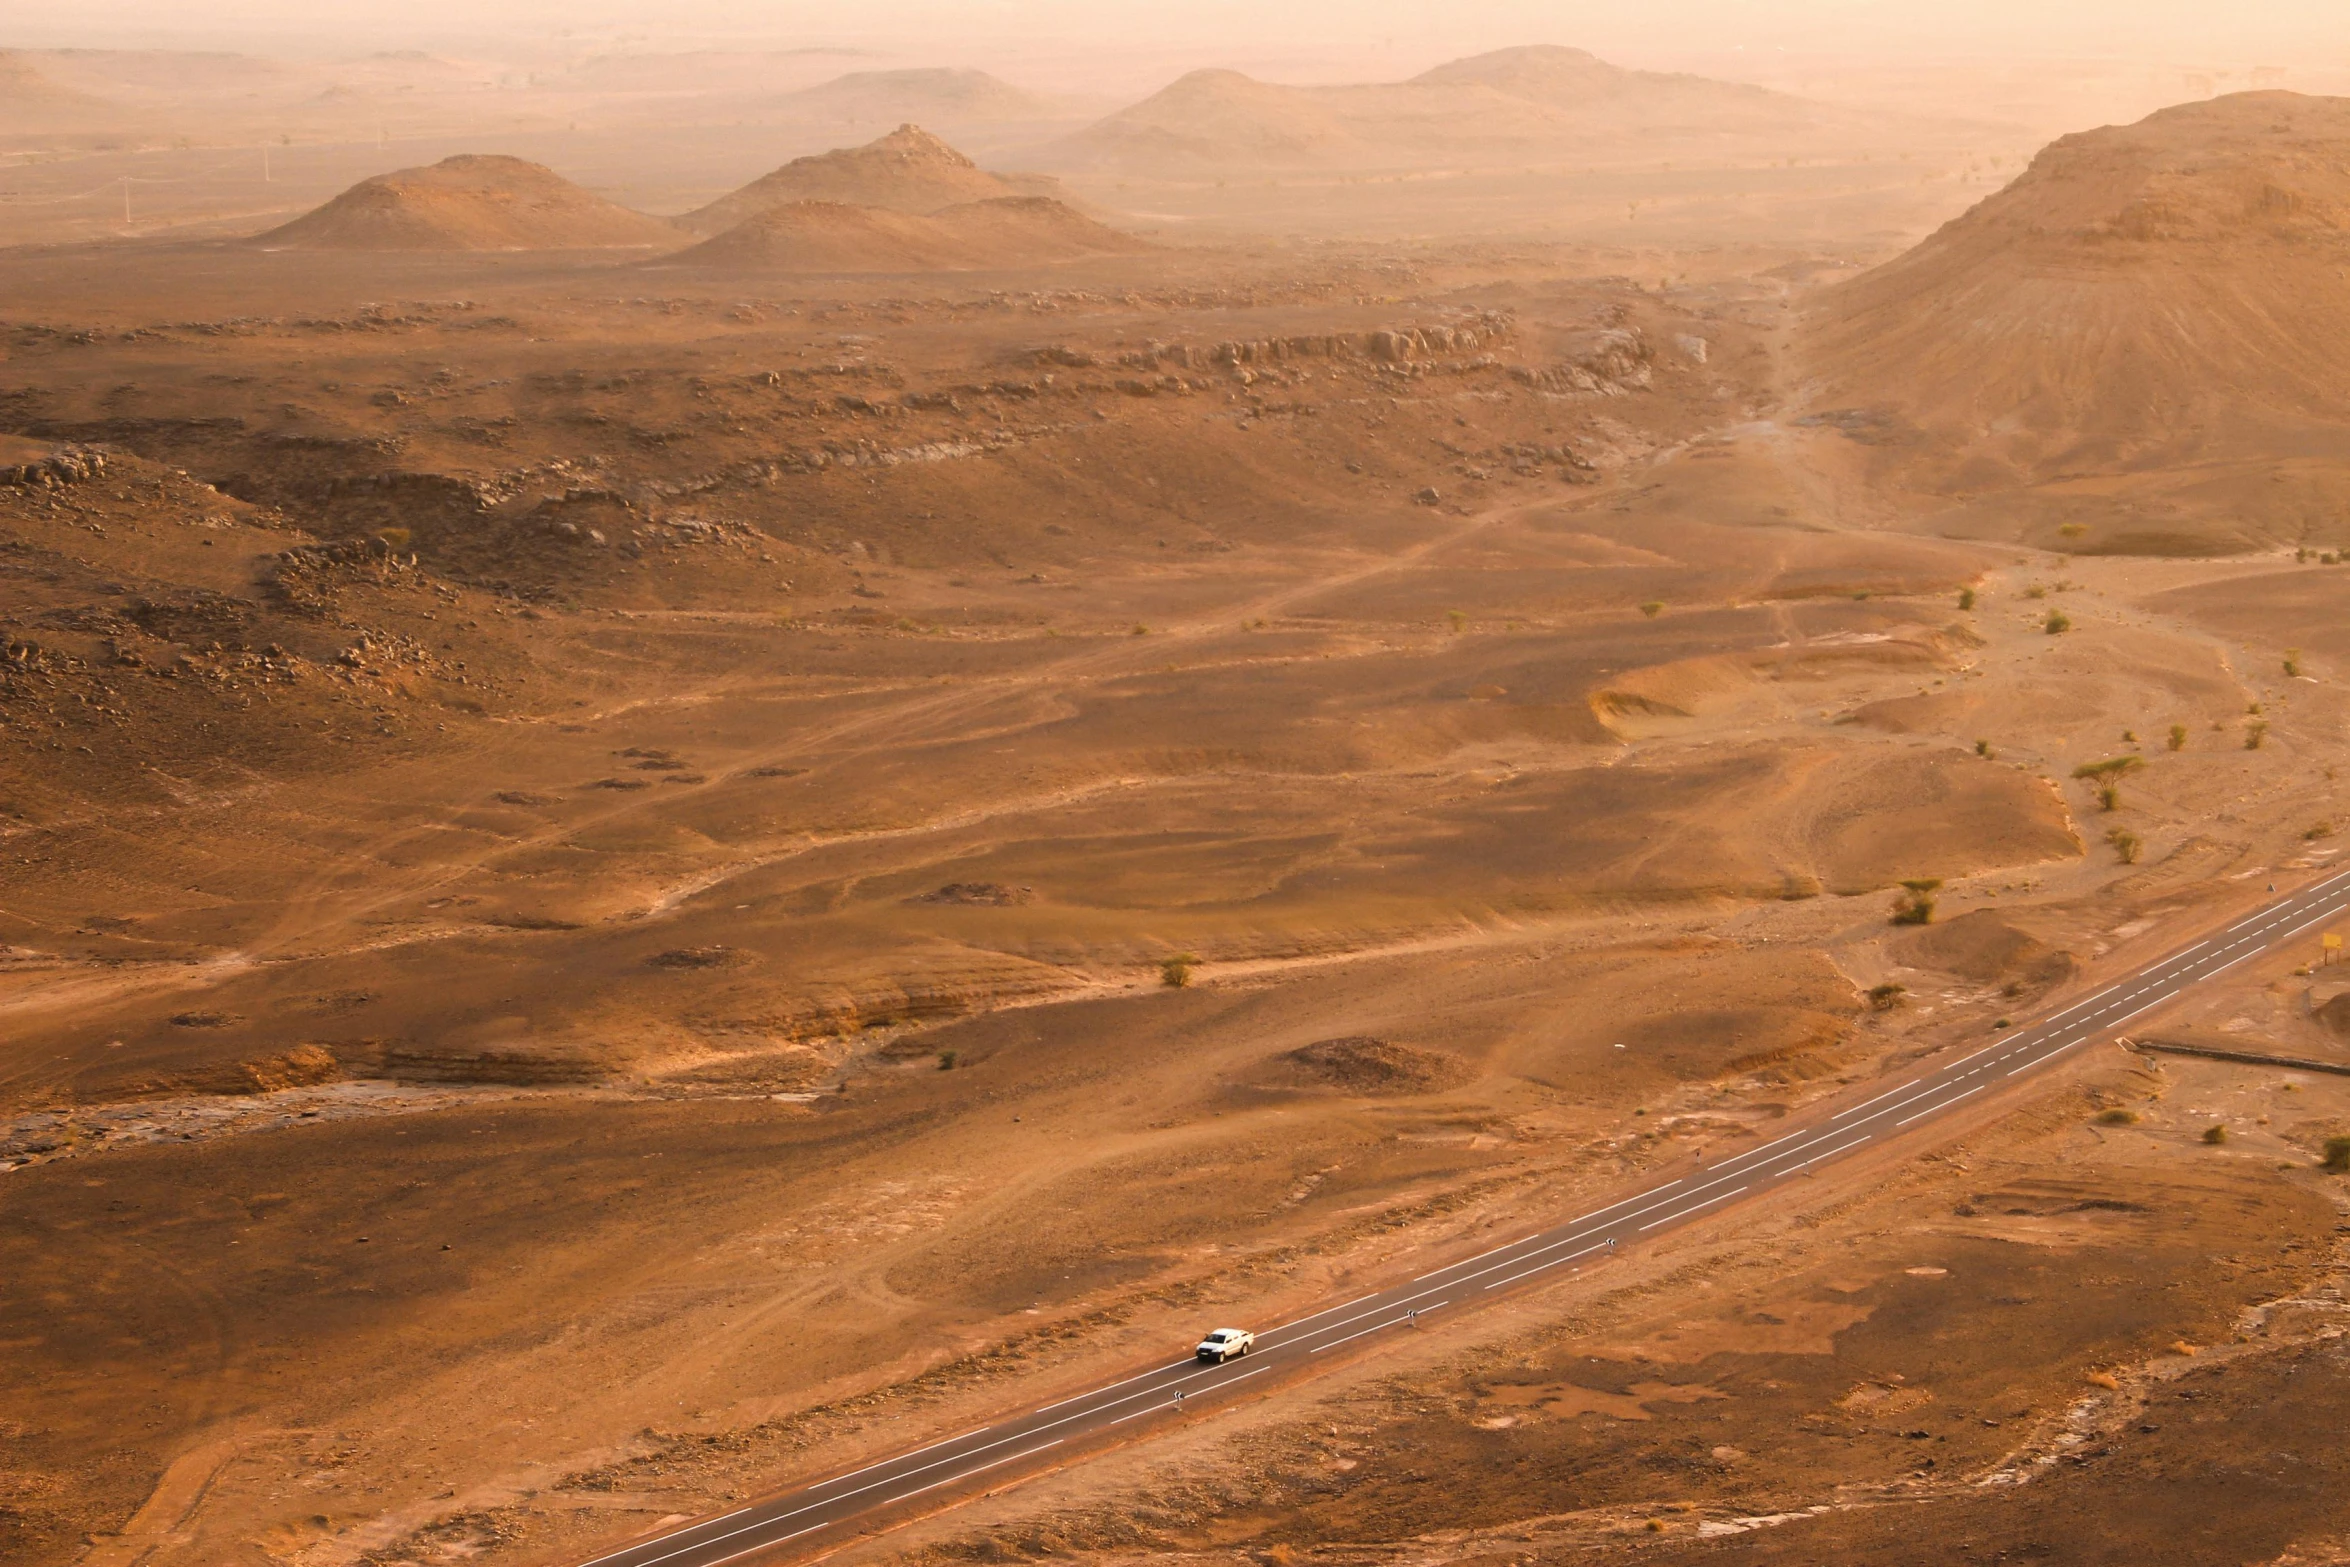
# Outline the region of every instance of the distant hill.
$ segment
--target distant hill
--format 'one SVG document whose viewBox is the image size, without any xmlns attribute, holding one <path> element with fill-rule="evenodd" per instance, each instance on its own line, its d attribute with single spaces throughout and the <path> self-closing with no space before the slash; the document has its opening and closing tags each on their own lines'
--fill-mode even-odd
<svg viewBox="0 0 2350 1567">
<path fill-rule="evenodd" d="M 785 95 L 778 105 L 805 111 L 809 116 L 863 123 L 928 122 L 944 124 L 1029 121 L 1049 118 L 1061 111 L 1050 101 L 978 70 L 937 68 L 853 72 L 820 85 Z"/>
<path fill-rule="evenodd" d="M 2350 100 L 2260 91 L 2165 109 L 2135 124 L 2068 135 L 2045 148 L 2019 178 L 1894 261 L 1824 294 L 1806 329 L 1817 406 L 1867 410 L 1876 427 L 1908 425 L 1920 433 L 1913 445 L 1889 444 L 1884 458 L 1908 461 L 1920 487 L 1982 492 L 2098 471 L 2130 471 L 2137 520 L 2111 534 L 2091 527 L 2072 548 L 2094 549 L 2166 529 L 2186 548 L 2217 518 L 2350 511 L 2350 142 Z"/>
<path fill-rule="evenodd" d="M 866 53 L 857 49 L 816 47 L 790 50 L 748 51 L 711 50 L 597 55 L 582 61 L 565 72 L 560 82 L 565 88 L 600 92 L 693 93 L 794 90 L 821 80 Z"/>
<path fill-rule="evenodd" d="M 1687 75 L 1625 70 L 1576 49 L 1537 45 L 1453 61 L 1403 83 L 1300 87 L 1269 84 L 1230 70 L 1195 70 L 1151 97 L 1050 145 L 1038 155 L 1045 167 L 1115 167 L 1153 174 L 1217 168 L 1411 166 L 1475 155 L 1668 157 L 1679 151 L 1752 150 L 1758 137 L 1779 154 L 1833 143 L 1849 152 L 1852 138 L 1885 129 L 1893 119 L 1825 105 L 1758 87 Z"/>
<path fill-rule="evenodd" d="M 433 250 L 460 251 L 617 248 L 673 245 L 682 238 L 670 224 L 598 198 L 537 163 L 498 155 L 459 155 L 430 166 L 399 171 L 362 181 L 313 212 L 256 238 L 255 243 L 271 248 L 395 251 Z"/>
<path fill-rule="evenodd" d="M 908 124 L 869 144 L 796 159 L 728 195 L 676 220 L 680 228 L 709 236 L 730 229 L 760 212 L 794 203 L 821 202 L 925 214 L 950 205 L 1019 195 L 1015 186 L 982 170 L 956 149 L 913 124 Z"/>
<path fill-rule="evenodd" d="M 764 210 L 717 237 L 671 258 L 676 263 L 735 269 L 808 273 L 893 273 L 1010 268 L 1146 250 L 1147 244 L 1111 229 L 1048 197 L 1009 197 L 958 204 L 928 215 L 824 201 L 794 202 Z"/>
<path fill-rule="evenodd" d="M 1531 46 L 1503 50 L 1442 64 L 1405 84 L 1425 88 L 1486 89 L 1589 121 L 1594 118 L 1652 130 L 1681 125 L 1693 130 L 1755 132 L 1778 130 L 1812 130 L 1851 125 L 1865 116 L 1750 84 L 1727 82 L 1686 73 L 1666 73 L 1618 68 L 1585 51 L 1557 46 Z"/>
<path fill-rule="evenodd" d="M 0 51 L 0 127 L 12 131 L 45 130 L 77 130 L 130 117 L 119 105 L 60 83 L 23 54 Z"/>
</svg>

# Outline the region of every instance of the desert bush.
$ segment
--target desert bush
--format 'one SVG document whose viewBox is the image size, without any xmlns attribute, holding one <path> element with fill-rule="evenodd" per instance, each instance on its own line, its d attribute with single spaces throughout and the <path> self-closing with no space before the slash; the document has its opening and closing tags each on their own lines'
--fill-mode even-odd
<svg viewBox="0 0 2350 1567">
<path fill-rule="evenodd" d="M 1900 884 L 1903 890 L 1896 900 L 1890 922 L 1897 925 L 1924 925 L 1932 922 L 1936 906 L 1934 895 L 1944 883 L 1938 878 L 1904 879 Z"/>
<path fill-rule="evenodd" d="M 2245 727 L 2244 749 L 2257 750 L 2263 747 L 2269 727 L 2268 722 L 2256 720 Z"/>
<path fill-rule="evenodd" d="M 1642 603 L 1639 607 L 1641 613 L 1646 617 L 1653 619 L 1660 615 L 1665 606 L 1662 601 L 1651 601 Z"/>
<path fill-rule="evenodd" d="M 2300 649 L 2287 649 L 2282 664 L 2283 673 L 2289 677 L 2297 677 L 2301 674 L 2300 659 Z"/>
<path fill-rule="evenodd" d="M 1447 609 L 1446 614 L 1452 633 L 1458 634 L 1464 631 L 1468 618 L 1465 612 L 1457 609 Z"/>
<path fill-rule="evenodd" d="M 1971 611 L 1976 607 L 1977 597 L 1976 590 L 1970 586 L 1960 589 L 1957 600 L 1957 607 L 1963 611 Z"/>
<path fill-rule="evenodd" d="M 2067 615 L 2062 610 L 2051 610 L 2043 623 L 2043 631 L 2049 635 L 2063 634 L 2071 629 L 2072 623 Z"/>
<path fill-rule="evenodd" d="M 1901 1005 L 1906 995 L 1906 987 L 1898 983 L 1886 982 L 1872 987 L 1865 995 L 1872 1010 L 1883 1012 L 1893 1010 Z"/>
<path fill-rule="evenodd" d="M 2077 538 L 2083 536 L 2087 531 L 2086 525 L 2078 522 L 2061 524 L 2058 530 L 2060 536 L 2067 538 Z"/>
<path fill-rule="evenodd" d="M 2169 750 L 2176 752 L 2184 749 L 2188 738 L 2188 731 L 2186 725 L 2173 723 L 2169 728 L 2167 742 Z"/>
<path fill-rule="evenodd" d="M 2098 1124 L 2109 1125 L 2137 1125 L 2141 1118 L 2136 1112 L 2126 1108 L 2117 1106 L 2103 1110 L 2095 1118 Z"/>
<path fill-rule="evenodd" d="M 2044 600 L 2048 594 L 2048 588 L 2042 584 L 2034 584 L 2025 591 L 2024 597 L 2031 600 Z"/>
<path fill-rule="evenodd" d="M 2115 828 L 2106 833 L 2106 840 L 2116 853 L 2119 864 L 2130 865 L 2138 863 L 2143 847 L 2142 839 L 2125 829 Z"/>
<path fill-rule="evenodd" d="M 2120 777 L 2144 765 L 2142 757 L 2133 754 L 2080 765 L 2071 774 L 2077 780 L 2089 781 L 2096 785 L 2101 810 L 2109 812 L 2119 809 L 2121 802 L 2118 781 Z"/>
<path fill-rule="evenodd" d="M 2350 1172 L 2350 1136 L 2334 1136 L 2326 1139 L 2322 1146 L 2323 1153 L 2322 1167 L 2330 1171 L 2341 1172 Z"/>
<path fill-rule="evenodd" d="M 2225 1144 L 2228 1139 L 2228 1132 L 2224 1125 L 2215 1124 L 2207 1128 L 2201 1135 L 2201 1141 L 2206 1144 L 2216 1146 Z"/>
<path fill-rule="evenodd" d="M 1185 988 L 1189 986 L 1193 970 L 1199 961 L 1194 955 L 1183 953 L 1164 959 L 1161 964 L 1161 984 L 1168 988 Z"/>
<path fill-rule="evenodd" d="M 2317 841 L 2331 836 L 2334 831 L 2334 824 L 2329 820 L 2315 823 L 2304 831 L 2302 836 L 2305 841 Z"/>
<path fill-rule="evenodd" d="M 1977 739 L 1974 743 L 1975 754 L 1986 759 L 1992 759 L 1996 756 L 1992 744 L 1986 739 Z"/>
<path fill-rule="evenodd" d="M 954 1050 L 944 1050 L 939 1053 L 937 1058 L 938 1068 L 943 1071 L 953 1070 L 958 1062 L 958 1052 Z"/>
</svg>

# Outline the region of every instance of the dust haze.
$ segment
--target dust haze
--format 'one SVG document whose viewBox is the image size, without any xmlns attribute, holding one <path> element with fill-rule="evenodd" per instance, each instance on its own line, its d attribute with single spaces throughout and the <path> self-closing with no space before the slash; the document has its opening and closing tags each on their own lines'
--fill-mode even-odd
<svg viewBox="0 0 2350 1567">
<path fill-rule="evenodd" d="M 2350 802 L 2350 29 L 2338 7 L 1773 5 L 1361 7 L 635 4 L 303 7 L 260 1 L 12 14 L 0 48 L 0 1562 L 158 1567 L 573 1564 L 1178 1359 L 1209 1326 L 1266 1327 L 1388 1288 L 1912 1081 L 2339 870 Z M 2316 925 L 1953 1114 L 1479 1307 L 747 1559 L 1171 1567 L 1608 1561 L 2326 1563 L 2350 1536 L 2343 1230 L 2350 1156 L 2350 971 Z"/>
</svg>

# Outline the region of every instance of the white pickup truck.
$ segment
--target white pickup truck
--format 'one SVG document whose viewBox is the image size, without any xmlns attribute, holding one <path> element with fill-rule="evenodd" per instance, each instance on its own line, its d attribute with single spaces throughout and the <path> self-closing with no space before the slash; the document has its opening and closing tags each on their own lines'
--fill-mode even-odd
<svg viewBox="0 0 2350 1567">
<path fill-rule="evenodd" d="M 1234 1328 L 1220 1328 L 1209 1333 L 1197 1346 L 1196 1353 L 1199 1360 L 1217 1363 L 1244 1356 L 1253 1348 L 1255 1337 L 1254 1333 Z"/>
</svg>

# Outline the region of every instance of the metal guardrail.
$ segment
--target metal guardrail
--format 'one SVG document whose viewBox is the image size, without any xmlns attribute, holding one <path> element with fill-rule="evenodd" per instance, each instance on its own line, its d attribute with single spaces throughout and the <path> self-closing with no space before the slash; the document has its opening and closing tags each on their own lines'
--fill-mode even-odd
<svg viewBox="0 0 2350 1567">
<path fill-rule="evenodd" d="M 2160 1041 L 2130 1041 L 2128 1048 L 2143 1052 L 2155 1052 L 2238 1063 L 2350 1076 L 2350 1063 L 2318 1060 L 2239 1051 Z"/>
</svg>

